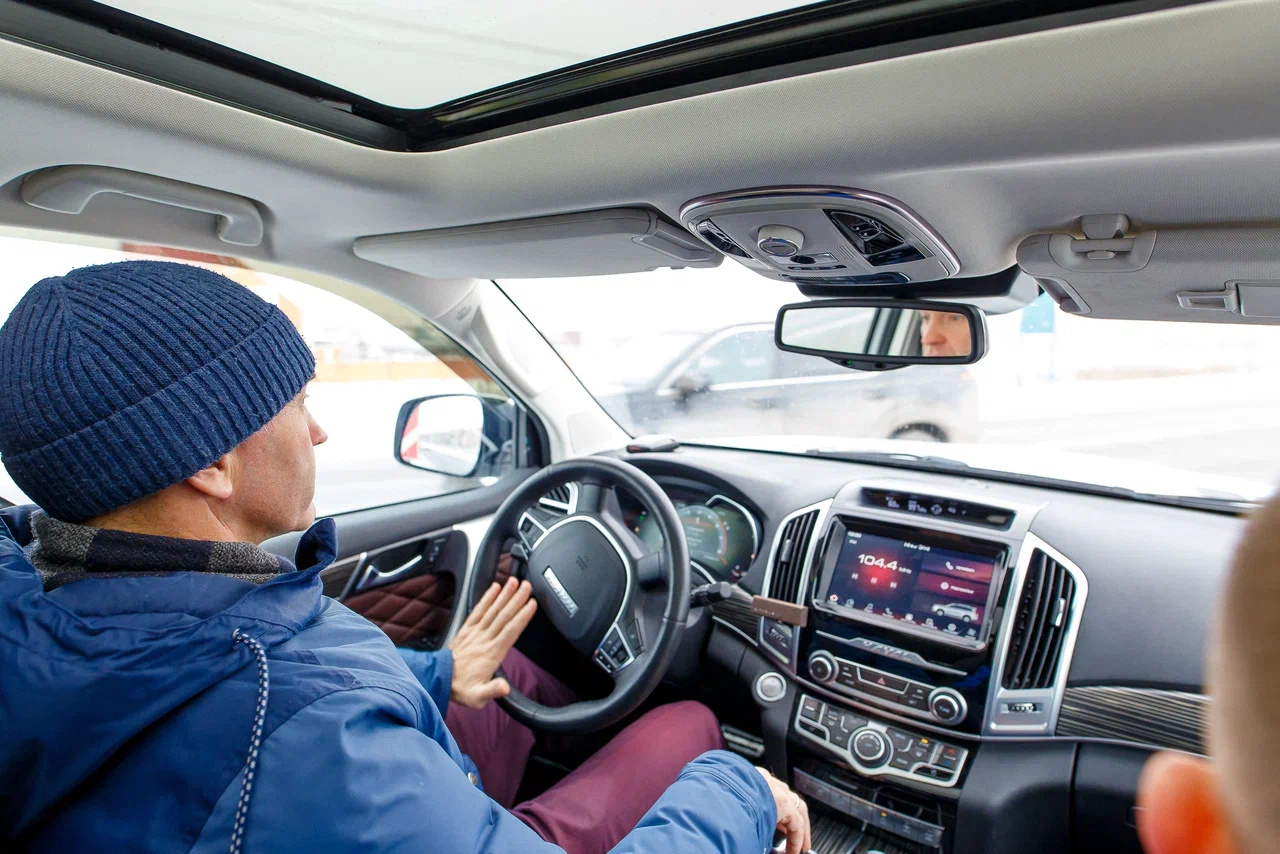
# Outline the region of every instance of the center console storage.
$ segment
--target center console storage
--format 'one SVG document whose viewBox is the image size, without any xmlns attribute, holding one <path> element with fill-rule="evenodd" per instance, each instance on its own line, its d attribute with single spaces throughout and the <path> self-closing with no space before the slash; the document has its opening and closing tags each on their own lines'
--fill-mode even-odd
<svg viewBox="0 0 1280 854">
<path fill-rule="evenodd" d="M 863 828 L 875 831 L 881 839 L 912 843 L 921 850 L 935 851 L 943 847 L 953 812 L 931 803 L 904 798 L 820 765 L 796 768 L 794 775 L 795 788 L 808 798 L 822 804 Z"/>
</svg>

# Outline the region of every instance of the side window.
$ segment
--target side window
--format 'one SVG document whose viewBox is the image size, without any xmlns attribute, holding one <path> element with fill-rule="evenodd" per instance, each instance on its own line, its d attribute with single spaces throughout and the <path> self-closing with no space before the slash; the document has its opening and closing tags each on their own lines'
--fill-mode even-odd
<svg viewBox="0 0 1280 854">
<path fill-rule="evenodd" d="M 281 308 L 300 331 L 316 357 L 316 375 L 308 390 L 308 407 L 330 438 L 316 449 L 316 509 L 321 516 L 479 487 L 483 479 L 450 476 L 411 468 L 392 458 L 393 437 L 400 408 L 409 399 L 448 393 L 477 394 L 505 403 L 507 395 L 475 361 L 432 325 L 394 301 L 359 286 L 317 277 L 314 283 L 249 268 L 233 258 L 125 243 L 100 248 L 0 236 L 0 252 L 7 261 L 0 275 L 0 320 L 4 319 L 31 285 L 45 277 L 63 274 L 76 267 L 128 259 L 153 258 L 199 264 L 226 275 Z M 5 474 L 0 476 L 0 498 L 17 504 L 27 500 Z M 494 411 L 511 411 L 509 402 Z"/>
<path fill-rule="evenodd" d="M 771 330 L 753 330 L 733 333 L 713 344 L 696 359 L 692 371 L 711 386 L 729 383 L 767 381 L 774 374 L 774 359 L 776 351 Z"/>
</svg>

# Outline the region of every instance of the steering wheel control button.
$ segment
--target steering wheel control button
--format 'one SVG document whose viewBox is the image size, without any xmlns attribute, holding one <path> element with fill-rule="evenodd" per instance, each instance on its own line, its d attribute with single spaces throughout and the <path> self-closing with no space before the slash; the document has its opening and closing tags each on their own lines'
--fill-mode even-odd
<svg viewBox="0 0 1280 854">
<path fill-rule="evenodd" d="M 815 698 L 805 695 L 802 699 L 800 709 L 800 717 L 805 720 L 816 721 L 821 718 L 823 709 L 823 703 Z"/>
<path fill-rule="evenodd" d="M 612 674 L 615 670 L 615 666 L 603 650 L 597 650 L 592 659 L 607 673 Z"/>
<path fill-rule="evenodd" d="M 622 634 L 616 624 L 610 630 L 597 651 L 597 655 L 603 653 L 604 657 L 612 664 L 613 669 L 606 672 L 615 672 L 622 669 L 630 663 L 633 659 L 623 640 Z"/>
<path fill-rule="evenodd" d="M 625 631 L 626 640 L 633 654 L 638 655 L 643 649 L 643 644 L 641 639 L 640 630 L 637 622 L 631 621 L 626 624 Z"/>
<path fill-rule="evenodd" d="M 962 695 L 950 688 L 936 688 L 929 697 L 929 709 L 936 719 L 944 724 L 953 725 L 963 721 L 967 713 L 967 705 Z"/>
<path fill-rule="evenodd" d="M 836 673 L 836 664 L 832 656 L 824 652 L 816 652 L 809 658 L 809 673 L 816 681 L 824 683 L 830 681 Z"/>
<path fill-rule="evenodd" d="M 862 765 L 871 768 L 879 767 L 887 762 L 891 752 L 891 748 L 887 739 L 882 733 L 865 727 L 853 736 L 852 749 L 853 754 Z"/>
<path fill-rule="evenodd" d="M 764 703 L 774 703 L 784 698 L 787 690 L 786 682 L 781 675 L 773 671 L 769 671 L 760 675 L 755 681 L 754 690 L 756 697 Z"/>
</svg>

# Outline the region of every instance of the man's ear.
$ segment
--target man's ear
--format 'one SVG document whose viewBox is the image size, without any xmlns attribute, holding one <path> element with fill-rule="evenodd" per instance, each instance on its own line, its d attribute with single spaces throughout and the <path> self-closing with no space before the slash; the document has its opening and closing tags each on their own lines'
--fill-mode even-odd
<svg viewBox="0 0 1280 854">
<path fill-rule="evenodd" d="M 233 492 L 233 482 L 231 476 L 232 459 L 230 453 L 221 457 L 212 464 L 186 479 L 185 483 L 201 493 L 210 497 L 224 500 L 230 498 Z"/>
<path fill-rule="evenodd" d="M 1158 753 L 1147 762 L 1140 777 L 1138 797 L 1138 830 L 1145 854 L 1236 854 L 1237 850 L 1214 770 L 1208 761 L 1175 753 Z"/>
</svg>

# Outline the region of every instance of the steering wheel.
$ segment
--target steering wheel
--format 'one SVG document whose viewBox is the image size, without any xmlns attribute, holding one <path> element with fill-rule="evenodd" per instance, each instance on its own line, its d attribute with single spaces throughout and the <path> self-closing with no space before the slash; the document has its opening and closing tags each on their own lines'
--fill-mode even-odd
<svg viewBox="0 0 1280 854">
<path fill-rule="evenodd" d="M 573 481 L 580 485 L 575 511 L 538 533 L 527 560 L 527 577 L 540 610 L 569 644 L 610 675 L 614 686 L 606 697 L 554 708 L 537 703 L 514 690 L 497 701 L 513 718 L 532 729 L 550 732 L 591 732 L 615 723 L 639 706 L 662 679 L 679 645 L 689 611 L 690 562 L 685 534 L 671 499 L 651 477 L 629 464 L 608 457 L 583 457 L 548 466 L 525 481 L 501 504 L 477 552 L 471 584 L 462 601 L 468 615 L 494 577 L 501 547 L 515 535 L 525 511 L 552 488 Z M 662 537 L 662 546 L 650 552 L 610 509 L 610 491 L 622 486 L 650 512 Z M 666 597 L 659 615 L 657 597 Z M 665 581 L 665 592 L 659 589 L 658 581 Z"/>
</svg>

